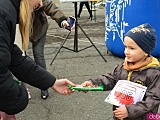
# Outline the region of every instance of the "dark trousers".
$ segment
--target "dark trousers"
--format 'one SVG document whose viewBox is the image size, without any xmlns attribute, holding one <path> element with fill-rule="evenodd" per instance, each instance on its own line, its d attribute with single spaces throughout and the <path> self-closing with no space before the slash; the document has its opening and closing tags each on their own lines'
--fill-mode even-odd
<svg viewBox="0 0 160 120">
<path fill-rule="evenodd" d="M 90 17 L 92 17 L 92 10 L 91 12 L 88 0 L 87 2 L 80 2 L 80 6 L 79 10 L 78 17 L 80 17 L 82 10 L 83 6 L 85 5 L 89 13 Z"/>
<path fill-rule="evenodd" d="M 32 44 L 33 53 L 34 59 L 36 63 L 37 64 L 43 68 L 46 69 L 46 64 L 44 54 L 44 47 L 46 39 L 46 34 L 44 34 L 40 39 L 37 44 Z"/>
</svg>

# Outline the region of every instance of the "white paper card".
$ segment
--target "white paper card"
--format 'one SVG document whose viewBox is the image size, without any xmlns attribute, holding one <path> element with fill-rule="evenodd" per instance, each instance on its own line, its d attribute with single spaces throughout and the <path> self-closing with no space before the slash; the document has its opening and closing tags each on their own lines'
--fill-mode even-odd
<svg viewBox="0 0 160 120">
<path fill-rule="evenodd" d="M 114 105 L 118 106 L 132 104 L 138 103 L 137 102 L 142 100 L 145 94 L 147 87 L 141 85 L 136 83 L 125 80 L 119 80 L 115 86 L 109 94 L 105 100 L 105 102 L 107 102 Z"/>
</svg>

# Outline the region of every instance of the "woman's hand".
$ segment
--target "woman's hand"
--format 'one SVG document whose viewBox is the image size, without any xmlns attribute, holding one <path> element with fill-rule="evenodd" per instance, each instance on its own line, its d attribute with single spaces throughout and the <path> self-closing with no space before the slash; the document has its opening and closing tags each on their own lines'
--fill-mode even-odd
<svg viewBox="0 0 160 120">
<path fill-rule="evenodd" d="M 76 86 L 76 85 L 67 79 L 58 79 L 58 81 L 57 79 L 52 87 L 52 89 L 59 93 L 60 94 L 64 95 L 68 95 L 74 92 L 74 90 L 70 90 L 68 86 L 68 84 L 73 85 L 71 86 Z"/>
</svg>

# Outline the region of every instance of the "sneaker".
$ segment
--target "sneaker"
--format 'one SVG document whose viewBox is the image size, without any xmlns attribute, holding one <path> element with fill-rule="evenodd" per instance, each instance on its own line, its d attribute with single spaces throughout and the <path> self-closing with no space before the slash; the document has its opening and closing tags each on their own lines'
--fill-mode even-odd
<svg viewBox="0 0 160 120">
<path fill-rule="evenodd" d="M 47 99 L 49 96 L 48 90 L 41 90 L 41 98 L 43 99 Z"/>
<path fill-rule="evenodd" d="M 29 89 L 27 88 L 28 95 L 28 99 L 31 99 L 31 95 Z"/>
</svg>

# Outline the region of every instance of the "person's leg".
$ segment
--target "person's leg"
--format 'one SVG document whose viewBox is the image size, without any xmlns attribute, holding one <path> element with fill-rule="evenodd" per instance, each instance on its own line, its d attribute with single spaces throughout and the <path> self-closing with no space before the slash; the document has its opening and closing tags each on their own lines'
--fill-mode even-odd
<svg viewBox="0 0 160 120">
<path fill-rule="evenodd" d="M 0 120 L 16 120 L 16 115 L 9 115 L 4 112 L 0 111 Z"/>
<path fill-rule="evenodd" d="M 44 54 L 44 47 L 46 38 L 46 34 L 43 36 L 42 36 L 37 44 L 32 44 L 33 53 L 34 59 L 37 65 L 41 66 L 42 68 L 46 69 L 46 64 Z M 41 90 L 41 98 L 43 99 L 47 99 L 49 95 L 48 90 L 43 90 L 45 91 Z"/>
<path fill-rule="evenodd" d="M 79 17 L 80 19 L 80 17 L 84 3 L 85 2 L 80 2 L 79 12 L 78 13 L 77 17 Z"/>
<path fill-rule="evenodd" d="M 38 65 L 45 69 L 46 69 L 46 64 L 44 56 L 44 48 L 46 36 L 45 34 L 44 36 L 42 36 L 38 42 L 39 43 L 33 44 L 32 43 L 33 56 L 36 63 Z"/>
<path fill-rule="evenodd" d="M 86 3 L 85 1 L 85 5 L 88 11 L 90 16 L 89 15 L 89 20 L 92 16 L 92 12 L 89 5 L 89 4 L 88 0 Z"/>
</svg>

